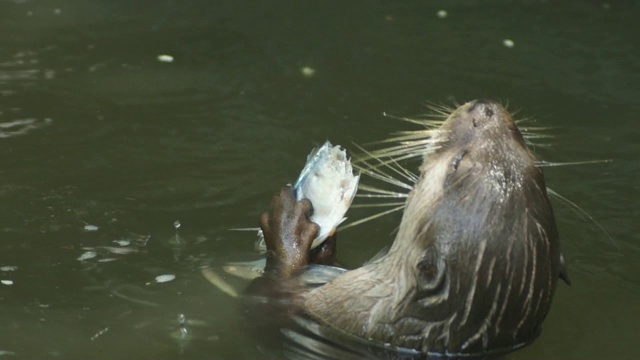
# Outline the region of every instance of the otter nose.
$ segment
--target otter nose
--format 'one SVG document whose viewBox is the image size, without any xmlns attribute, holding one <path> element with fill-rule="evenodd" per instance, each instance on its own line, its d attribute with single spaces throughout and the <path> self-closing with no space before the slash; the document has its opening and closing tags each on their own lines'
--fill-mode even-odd
<svg viewBox="0 0 640 360">
<path fill-rule="evenodd" d="M 497 103 L 494 101 L 486 99 L 479 99 L 473 101 L 467 110 L 469 114 L 470 113 L 477 112 L 489 118 L 495 114 L 495 110 Z"/>
</svg>

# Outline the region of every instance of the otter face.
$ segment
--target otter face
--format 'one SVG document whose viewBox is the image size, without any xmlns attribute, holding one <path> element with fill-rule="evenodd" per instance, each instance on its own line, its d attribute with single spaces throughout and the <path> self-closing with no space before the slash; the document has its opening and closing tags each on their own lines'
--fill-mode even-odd
<svg viewBox="0 0 640 360">
<path fill-rule="evenodd" d="M 480 181 L 489 182 L 497 189 L 502 191 L 504 196 L 524 182 L 535 172 L 539 172 L 535 165 L 535 157 L 528 148 L 522 135 L 509 114 L 500 104 L 485 100 L 476 100 L 462 106 L 455 110 L 443 124 L 437 136 L 441 147 L 434 153 L 430 153 L 425 156 L 422 173 L 428 173 L 430 166 L 438 166 L 438 162 L 444 162 L 449 161 L 450 165 L 443 186 L 445 190 L 452 186 L 458 186 L 462 182 L 476 182 Z"/>
</svg>

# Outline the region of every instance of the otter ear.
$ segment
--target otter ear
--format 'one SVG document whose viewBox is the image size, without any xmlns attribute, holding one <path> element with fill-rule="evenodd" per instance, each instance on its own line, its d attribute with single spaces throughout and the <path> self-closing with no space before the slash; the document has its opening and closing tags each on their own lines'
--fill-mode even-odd
<svg viewBox="0 0 640 360">
<path fill-rule="evenodd" d="M 567 285 L 571 285 L 571 281 L 568 272 L 564 257 L 562 253 L 560 255 L 560 269 L 559 276 Z"/>
</svg>

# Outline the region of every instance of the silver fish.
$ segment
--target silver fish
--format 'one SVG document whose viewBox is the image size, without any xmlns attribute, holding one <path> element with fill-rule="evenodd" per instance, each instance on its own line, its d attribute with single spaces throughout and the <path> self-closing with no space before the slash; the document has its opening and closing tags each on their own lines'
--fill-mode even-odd
<svg viewBox="0 0 640 360">
<path fill-rule="evenodd" d="M 312 248 L 317 247 L 335 231 L 336 227 L 346 219 L 345 214 L 352 202 L 357 190 L 360 175 L 354 175 L 350 159 L 347 158 L 346 151 L 338 145 L 334 146 L 327 140 L 321 147 L 312 150 L 303 169 L 294 186 L 297 200 L 309 199 L 313 206 L 313 214 L 310 219 L 321 227 L 318 236 L 312 243 Z"/>
</svg>

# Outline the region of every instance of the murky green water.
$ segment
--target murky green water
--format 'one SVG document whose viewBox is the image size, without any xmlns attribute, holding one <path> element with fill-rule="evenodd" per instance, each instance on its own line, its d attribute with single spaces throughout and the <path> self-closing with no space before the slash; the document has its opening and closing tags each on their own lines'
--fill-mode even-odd
<svg viewBox="0 0 640 360">
<path fill-rule="evenodd" d="M 72 1 L 0 0 L 0 280 L 0 353 L 10 359 L 250 359 L 264 357 L 264 348 L 240 327 L 237 301 L 211 286 L 201 275 L 199 266 L 254 259 L 253 234 L 230 232 L 228 228 L 254 226 L 278 186 L 295 178 L 311 148 L 327 139 L 348 146 L 379 140 L 406 125 L 381 114 L 413 115 L 423 112 L 425 101 L 449 104 L 487 96 L 505 101 L 523 117 L 536 117 L 537 125 L 553 127 L 553 147 L 537 149 L 546 160 L 562 162 L 612 158 L 612 163 L 547 168 L 548 185 L 578 205 L 609 233 L 559 201 L 555 208 L 574 286 L 560 285 L 540 340 L 510 357 L 514 359 L 640 359 L 640 238 L 637 233 L 640 158 L 640 49 L 637 45 L 639 7 L 635 2 L 567 1 L 330 2 L 136 1 Z M 399 214 L 341 233 L 340 257 L 357 265 L 391 240 Z M 153 278 L 166 273 L 177 276 L 173 281 L 158 284 Z M 185 315 L 187 334 L 180 332 L 178 315 Z M 300 72 L 305 66 L 316 71 L 310 78 Z M 158 55 L 172 55 L 173 61 L 159 61 Z M 179 219 L 178 242 L 173 223 Z M 229 278 L 231 283 L 242 288 L 243 282 Z M 365 216 L 355 210 L 351 218 Z"/>
</svg>

